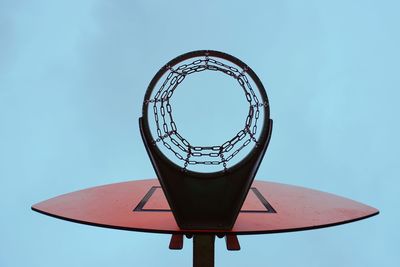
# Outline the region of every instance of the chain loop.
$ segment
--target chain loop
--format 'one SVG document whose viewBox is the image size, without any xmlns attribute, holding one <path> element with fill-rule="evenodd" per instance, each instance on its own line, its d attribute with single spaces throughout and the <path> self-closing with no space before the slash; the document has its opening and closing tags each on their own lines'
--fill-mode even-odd
<svg viewBox="0 0 400 267">
<path fill-rule="evenodd" d="M 210 165 L 222 165 L 225 172 L 227 169 L 227 163 L 252 141 L 257 145 L 256 133 L 258 128 L 257 124 L 260 117 L 260 108 L 268 106 L 267 102 L 261 103 L 256 95 L 246 74 L 249 68 L 245 65 L 241 71 L 237 68 L 212 58 L 206 53 L 204 58 L 197 59 L 190 63 L 182 64 L 174 68 L 168 65 L 164 66 L 169 72 L 165 79 L 157 91 L 152 99 L 145 100 L 144 104 L 152 104 L 157 136 L 153 143 L 162 142 L 165 148 L 173 153 L 179 160 L 183 161 L 183 170 L 186 171 L 188 165 L 195 165 L 199 164 Z M 239 131 L 233 138 L 220 145 L 212 146 L 193 146 L 184 138 L 179 133 L 175 122 L 172 115 L 172 108 L 170 100 L 174 92 L 187 76 L 191 74 L 206 71 L 204 70 L 219 71 L 235 79 L 243 90 L 246 100 L 249 105 L 248 115 L 246 117 L 244 128 Z M 219 158 L 219 160 L 210 160 L 212 159 Z M 187 154 L 184 157 L 181 153 Z M 229 154 L 226 158 L 225 154 Z"/>
</svg>

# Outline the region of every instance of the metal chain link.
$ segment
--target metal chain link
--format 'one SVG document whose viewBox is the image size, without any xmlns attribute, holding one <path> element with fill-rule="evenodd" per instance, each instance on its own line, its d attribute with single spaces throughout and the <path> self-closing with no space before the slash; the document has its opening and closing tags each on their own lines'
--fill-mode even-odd
<svg viewBox="0 0 400 267">
<path fill-rule="evenodd" d="M 205 55 L 204 59 L 198 59 L 188 64 L 182 64 L 175 68 L 168 66 L 164 66 L 169 72 L 164 81 L 152 99 L 145 100 L 145 104 L 152 103 L 153 112 L 156 126 L 157 137 L 154 141 L 154 143 L 162 142 L 164 146 L 174 154 L 179 160 L 183 161 L 183 170 L 186 170 L 189 164 L 192 165 L 202 164 L 207 165 L 222 165 L 225 171 L 227 168 L 227 163 L 252 141 L 257 145 L 258 143 L 255 136 L 257 132 L 257 124 L 260 114 L 260 107 L 266 106 L 268 103 L 260 103 L 246 75 L 247 66 L 241 71 L 237 68 L 231 66 Z M 184 138 L 179 133 L 172 115 L 172 107 L 170 103 L 170 99 L 178 86 L 184 80 L 186 76 L 197 72 L 201 72 L 206 70 L 222 72 L 236 79 L 241 87 L 249 104 L 249 111 L 245 123 L 244 128 L 237 133 L 233 138 L 218 146 L 193 146 Z M 225 154 L 231 151 L 240 141 L 244 140 L 246 136 L 250 136 L 237 149 L 231 152 L 229 156 L 225 158 Z M 221 160 L 193 160 L 193 158 L 205 158 L 203 157 L 218 158 Z M 173 145 L 169 144 L 166 140 L 169 140 Z M 181 153 L 186 153 L 185 158 Z"/>
</svg>

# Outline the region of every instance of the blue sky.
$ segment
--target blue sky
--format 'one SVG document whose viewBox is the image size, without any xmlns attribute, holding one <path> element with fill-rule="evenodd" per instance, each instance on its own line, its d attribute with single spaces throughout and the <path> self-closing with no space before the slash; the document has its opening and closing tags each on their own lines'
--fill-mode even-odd
<svg viewBox="0 0 400 267">
<path fill-rule="evenodd" d="M 299 185 L 342 195 L 381 209 L 379 216 L 352 224 L 313 231 L 283 234 L 240 237 L 242 251 L 227 253 L 222 239 L 216 242 L 216 266 L 396 266 L 400 264 L 398 223 L 399 219 L 399 117 L 399 64 L 400 60 L 399 5 L 397 1 L 97 1 L 4 1 L 0 3 L 0 188 L 2 213 L 0 223 L 0 266 L 187 266 L 191 264 L 191 244 L 187 239 L 183 251 L 168 251 L 169 236 L 110 230 L 70 223 L 37 214 L 29 210 L 32 204 L 57 195 L 88 187 L 115 182 L 156 177 L 141 141 L 137 123 L 145 90 L 152 77 L 161 66 L 177 55 L 196 49 L 215 49 L 235 55 L 252 67 L 264 83 L 270 100 L 274 129 L 269 149 L 256 178 Z M 236 106 L 232 99 L 226 108 Z"/>
</svg>

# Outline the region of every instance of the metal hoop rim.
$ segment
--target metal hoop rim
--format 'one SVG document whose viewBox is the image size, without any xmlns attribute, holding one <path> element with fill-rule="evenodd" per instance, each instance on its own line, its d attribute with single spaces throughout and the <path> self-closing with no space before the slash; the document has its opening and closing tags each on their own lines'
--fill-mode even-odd
<svg viewBox="0 0 400 267">
<path fill-rule="evenodd" d="M 269 131 L 267 126 L 270 122 L 270 111 L 268 97 L 265 89 L 261 81 L 254 71 L 249 66 L 239 59 L 233 56 L 223 52 L 212 50 L 196 50 L 178 56 L 171 60 L 158 71 L 152 79 L 148 86 L 143 100 L 142 113 L 143 134 L 147 136 L 151 141 L 152 137 L 148 121 L 148 106 L 149 102 L 147 101 L 150 97 L 161 77 L 172 67 L 183 61 L 196 57 L 207 56 L 220 58 L 235 64 L 241 68 L 246 70 L 246 72 L 251 78 L 255 84 L 261 96 L 264 109 L 262 128 L 259 139 L 259 143 L 264 143 L 268 141 L 268 137 Z M 248 161 L 251 156 L 260 145 L 255 145 L 247 155 L 238 162 L 225 170 L 213 172 L 199 172 L 186 169 L 184 171 L 201 178 L 209 178 L 218 177 L 228 172 L 234 171 L 239 168 L 244 162 Z M 175 168 L 182 170 L 182 168 L 170 159 L 154 144 L 156 153 Z"/>
</svg>

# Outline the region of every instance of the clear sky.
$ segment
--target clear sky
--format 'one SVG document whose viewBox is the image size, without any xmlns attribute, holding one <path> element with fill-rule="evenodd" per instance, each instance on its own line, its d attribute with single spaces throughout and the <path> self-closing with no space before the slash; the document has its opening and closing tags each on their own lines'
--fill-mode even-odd
<svg viewBox="0 0 400 267">
<path fill-rule="evenodd" d="M 274 129 L 269 149 L 256 178 L 320 189 L 353 199 L 381 209 L 379 216 L 355 223 L 331 228 L 294 233 L 240 237 L 242 251 L 227 253 L 223 240 L 216 240 L 216 266 L 336 266 L 367 267 L 400 265 L 399 199 L 400 149 L 399 102 L 400 22 L 398 1 L 79 1 L 0 1 L 0 256 L 0 267 L 33 266 L 191 266 L 191 242 L 187 239 L 183 251 L 168 251 L 169 236 L 112 230 L 70 223 L 41 215 L 29 210 L 32 204 L 63 193 L 107 183 L 156 177 L 140 138 L 137 120 L 141 114 L 141 105 L 146 87 L 157 70 L 175 56 L 192 50 L 211 49 L 227 52 L 241 59 L 254 69 L 265 85 L 270 100 Z M 238 104 L 232 99 L 225 103 L 228 109 Z"/>
</svg>

